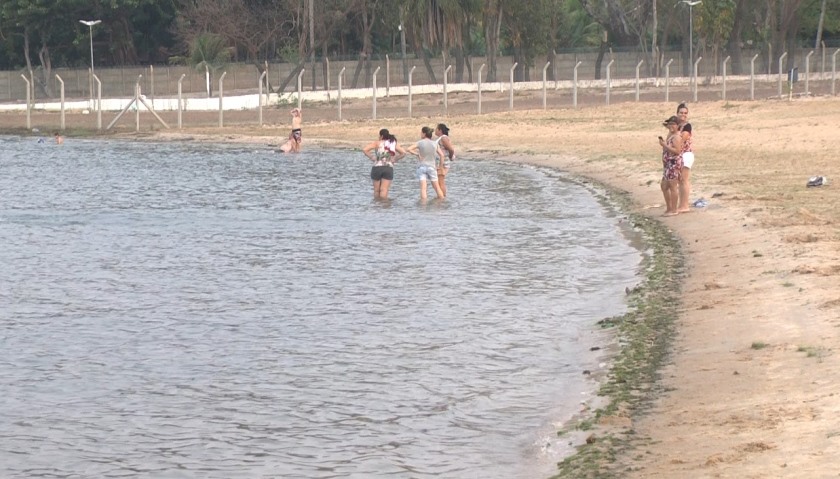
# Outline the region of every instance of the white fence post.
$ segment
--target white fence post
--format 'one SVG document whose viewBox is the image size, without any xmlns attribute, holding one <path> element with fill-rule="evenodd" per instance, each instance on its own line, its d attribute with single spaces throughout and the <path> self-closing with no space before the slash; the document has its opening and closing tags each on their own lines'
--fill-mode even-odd
<svg viewBox="0 0 840 479">
<path fill-rule="evenodd" d="M 509 74 L 510 78 L 509 79 L 510 83 L 509 102 L 509 108 L 512 112 L 513 108 L 514 96 L 514 71 L 518 64 L 516 61 L 511 68 Z"/>
</svg>

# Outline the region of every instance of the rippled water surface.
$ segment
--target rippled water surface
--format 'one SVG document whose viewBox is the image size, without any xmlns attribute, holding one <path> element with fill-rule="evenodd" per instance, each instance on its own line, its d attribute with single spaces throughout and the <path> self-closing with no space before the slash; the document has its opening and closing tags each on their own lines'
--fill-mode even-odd
<svg viewBox="0 0 840 479">
<path fill-rule="evenodd" d="M 372 202 L 368 161 L 358 152 L 312 150 L 286 158 L 260 147 L 69 140 L 62 146 L 0 136 L 0 453 L 0 477 L 279 477 L 308 478 L 423 477 L 500 479 L 546 477 L 555 469 L 554 426 L 577 410 L 582 395 L 595 387 L 580 371 L 597 366 L 598 353 L 589 351 L 595 320 L 623 312 L 624 286 L 634 282 L 640 255 L 622 234 L 616 218 L 586 190 L 547 170 L 490 162 L 459 160 L 449 180 L 450 199 L 420 205 L 411 163 L 398 166 L 390 204 Z"/>
</svg>

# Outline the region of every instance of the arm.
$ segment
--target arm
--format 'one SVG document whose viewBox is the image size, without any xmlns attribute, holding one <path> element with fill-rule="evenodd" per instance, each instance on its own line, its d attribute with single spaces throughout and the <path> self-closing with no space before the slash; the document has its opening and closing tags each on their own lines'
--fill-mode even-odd
<svg viewBox="0 0 840 479">
<path fill-rule="evenodd" d="M 397 153 L 393 161 L 396 162 L 405 157 L 407 153 L 405 149 L 401 146 L 398 144 L 395 145 L 395 150 Z"/>
<path fill-rule="evenodd" d="M 371 153 L 378 147 L 378 141 L 376 141 L 369 144 L 363 148 L 363 153 L 372 161 L 376 161 L 376 156 Z"/>
<path fill-rule="evenodd" d="M 456 155 L 455 154 L 455 150 L 454 146 L 448 136 L 446 136 L 440 141 L 440 145 L 449 153 L 449 159 L 454 160 Z"/>
<path fill-rule="evenodd" d="M 407 148 L 405 150 L 407 154 L 411 154 L 415 156 L 419 156 L 419 147 L 417 143 L 413 143 L 415 144 L 412 144 Z"/>
<path fill-rule="evenodd" d="M 444 151 L 438 146 L 436 149 L 436 155 L 439 159 L 440 157 L 440 165 L 439 165 L 442 169 L 443 165 L 443 160 L 445 157 Z"/>
<path fill-rule="evenodd" d="M 659 142 L 664 151 L 671 152 L 669 153 L 677 154 L 681 152 L 683 143 L 681 135 L 674 135 L 673 145 L 669 145 L 667 141 L 660 136 Z"/>
</svg>

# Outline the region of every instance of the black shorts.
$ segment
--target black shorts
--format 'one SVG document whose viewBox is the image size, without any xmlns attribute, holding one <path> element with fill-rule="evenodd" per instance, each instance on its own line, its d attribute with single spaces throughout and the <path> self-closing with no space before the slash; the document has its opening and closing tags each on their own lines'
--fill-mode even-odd
<svg viewBox="0 0 840 479">
<path fill-rule="evenodd" d="M 375 166 L 372 167 L 370 176 L 373 181 L 377 181 L 384 180 L 392 181 L 394 176 L 394 171 L 392 166 Z"/>
</svg>

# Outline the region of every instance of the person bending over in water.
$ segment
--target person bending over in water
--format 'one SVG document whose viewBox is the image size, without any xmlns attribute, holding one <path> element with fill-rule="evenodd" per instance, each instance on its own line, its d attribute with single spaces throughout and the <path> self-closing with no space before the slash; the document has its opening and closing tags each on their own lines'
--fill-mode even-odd
<svg viewBox="0 0 840 479">
<path fill-rule="evenodd" d="M 394 163 L 404 157 L 406 152 L 402 147 L 398 145 L 396 137 L 390 134 L 389 130 L 382 128 L 379 132 L 379 139 L 367 145 L 362 151 L 373 163 L 370 175 L 373 182 L 373 191 L 374 199 L 387 199 L 390 186 L 393 179 L 393 167 Z"/>
<path fill-rule="evenodd" d="M 436 138 L 434 143 L 447 153 L 448 159 L 444 156 L 440 156 L 437 171 L 439 184 L 444 195 L 445 196 L 447 192 L 445 182 L 445 178 L 449 171 L 450 164 L 455 158 L 455 149 L 449 137 L 449 129 L 445 124 L 441 123 L 436 126 L 435 132 Z"/>
<path fill-rule="evenodd" d="M 63 138 L 60 134 L 59 132 L 56 132 L 54 133 L 55 143 L 59 145 L 63 144 L 64 139 Z"/>
<path fill-rule="evenodd" d="M 431 140 L 433 131 L 431 127 L 423 127 L 421 130 L 420 139 L 417 143 L 407 148 L 407 152 L 418 156 L 420 163 L 416 171 L 416 176 L 420 183 L 420 194 L 421 200 L 427 200 L 427 181 L 431 182 L 438 198 L 444 198 L 445 196 L 439 184 L 439 178 L 435 166 L 436 155 L 443 158 L 444 154 L 434 141 Z"/>
<path fill-rule="evenodd" d="M 298 153 L 301 151 L 302 133 L 301 127 L 302 123 L 302 114 L 300 108 L 295 108 L 291 110 L 292 124 L 292 129 L 286 143 L 281 146 L 281 150 L 285 153 Z"/>
</svg>

